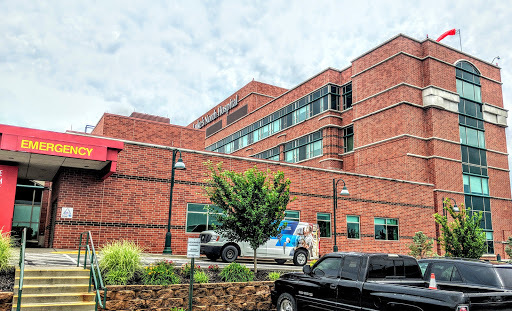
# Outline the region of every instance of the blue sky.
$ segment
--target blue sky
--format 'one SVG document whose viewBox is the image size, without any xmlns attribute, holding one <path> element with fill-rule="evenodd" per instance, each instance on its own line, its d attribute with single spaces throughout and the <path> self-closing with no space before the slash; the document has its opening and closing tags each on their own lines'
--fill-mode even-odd
<svg viewBox="0 0 512 311">
<path fill-rule="evenodd" d="M 462 50 L 488 62 L 500 55 L 505 107 L 511 109 L 512 87 L 512 12 L 507 1 L 425 1 L 418 3 L 411 1 L 112 1 L 14 1 L 0 0 L 0 123 L 62 132 L 70 129 L 83 131 L 86 124 L 95 125 L 104 112 L 128 115 L 134 111 L 169 117 L 174 124 L 186 125 L 253 79 L 287 88 L 292 87 L 328 67 L 343 68 L 349 66 L 352 59 L 399 33 L 403 33 L 416 39 L 433 38 L 452 28 L 461 29 Z M 444 38 L 443 43 L 460 49 L 458 36 Z"/>
</svg>

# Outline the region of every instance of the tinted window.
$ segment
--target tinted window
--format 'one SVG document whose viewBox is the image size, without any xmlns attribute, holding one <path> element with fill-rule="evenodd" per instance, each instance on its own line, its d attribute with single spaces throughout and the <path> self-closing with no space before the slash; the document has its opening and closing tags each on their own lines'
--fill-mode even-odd
<svg viewBox="0 0 512 311">
<path fill-rule="evenodd" d="M 421 271 L 421 272 L 424 276 L 426 270 L 428 266 L 428 262 L 420 262 L 419 264 Z"/>
<path fill-rule="evenodd" d="M 508 289 L 512 289 L 512 267 L 508 268 L 496 268 L 496 270 L 500 277 L 503 283 L 504 287 Z"/>
<path fill-rule="evenodd" d="M 459 273 L 457 269 L 453 263 L 434 263 L 431 269 L 431 273 L 435 273 L 436 280 L 441 281 L 448 282 L 452 281 L 453 282 L 461 282 L 462 280 Z"/>
<path fill-rule="evenodd" d="M 343 266 L 342 269 L 341 278 L 343 279 L 356 281 L 360 265 L 360 257 L 346 256 L 344 260 Z"/>
<path fill-rule="evenodd" d="M 335 258 L 329 257 L 331 258 L 326 258 L 320 262 L 313 268 L 312 273 L 318 276 L 332 277 L 334 278 L 338 277 L 338 274 L 342 258 Z"/>
<path fill-rule="evenodd" d="M 466 282 L 472 284 L 477 284 L 498 287 L 500 286 L 497 276 L 493 268 L 489 266 L 482 266 L 471 264 L 459 264 L 458 267 Z"/>
<path fill-rule="evenodd" d="M 422 273 L 418 266 L 418 264 L 416 260 L 412 258 L 404 258 L 404 266 L 405 274 L 406 278 L 422 278 Z"/>
<path fill-rule="evenodd" d="M 386 259 L 388 258 L 380 257 L 371 257 L 370 262 L 368 278 L 384 278 L 387 276 L 394 276 L 394 268 L 393 261 Z"/>
</svg>

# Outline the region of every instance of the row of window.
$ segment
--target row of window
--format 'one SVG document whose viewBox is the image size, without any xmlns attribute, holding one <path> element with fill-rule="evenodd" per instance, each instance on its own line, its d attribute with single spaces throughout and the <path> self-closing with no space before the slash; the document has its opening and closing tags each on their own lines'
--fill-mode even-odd
<svg viewBox="0 0 512 311">
<path fill-rule="evenodd" d="M 221 213 L 215 206 L 211 205 L 207 208 L 208 205 L 202 204 L 198 204 L 188 203 L 187 210 L 186 233 L 199 232 L 212 229 L 214 224 L 218 223 L 216 217 Z M 398 219 L 390 218 L 382 218 L 374 217 L 375 235 L 375 239 L 380 240 L 399 240 Z M 360 216 L 346 215 L 347 227 L 347 237 L 350 239 L 361 239 L 360 228 Z M 331 237 L 331 214 L 327 213 L 317 213 L 317 223 L 319 227 L 320 237 Z M 286 210 L 284 220 L 296 221 L 300 221 L 300 211 Z"/>
<path fill-rule="evenodd" d="M 352 105 L 352 90 L 351 83 L 341 87 L 334 85 L 327 85 L 317 90 L 289 105 L 229 136 L 207 147 L 206 150 L 224 153 L 231 153 L 248 145 L 258 141 L 282 130 L 312 117 L 328 109 L 340 110 L 340 88 L 341 88 L 343 100 L 343 109 L 349 109 Z"/>
<path fill-rule="evenodd" d="M 487 253 L 494 253 L 492 225 L 490 202 L 489 193 L 487 170 L 486 152 L 482 106 L 480 79 L 480 74 L 474 66 L 467 62 L 462 61 L 456 65 L 456 82 L 457 92 L 460 97 L 459 108 L 459 125 L 462 161 L 464 190 L 465 198 L 465 206 L 471 207 L 471 212 L 482 212 L 483 216 L 481 223 L 481 228 L 485 230 L 486 238 Z"/>
</svg>

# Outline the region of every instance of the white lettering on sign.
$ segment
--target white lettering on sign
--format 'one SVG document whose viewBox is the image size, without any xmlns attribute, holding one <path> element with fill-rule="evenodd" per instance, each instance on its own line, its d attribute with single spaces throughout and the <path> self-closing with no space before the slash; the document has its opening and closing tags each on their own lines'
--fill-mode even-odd
<svg viewBox="0 0 512 311">
<path fill-rule="evenodd" d="M 187 258 L 199 258 L 200 256 L 200 245 L 201 243 L 200 238 L 189 238 L 188 241 L 187 254 Z"/>
<path fill-rule="evenodd" d="M 230 100 L 229 103 L 224 106 L 221 106 L 216 109 L 212 114 L 202 117 L 195 125 L 194 123 L 194 128 L 199 129 L 223 115 L 229 113 L 229 110 L 237 106 L 238 104 L 238 95 L 236 95 L 235 98 Z"/>
</svg>

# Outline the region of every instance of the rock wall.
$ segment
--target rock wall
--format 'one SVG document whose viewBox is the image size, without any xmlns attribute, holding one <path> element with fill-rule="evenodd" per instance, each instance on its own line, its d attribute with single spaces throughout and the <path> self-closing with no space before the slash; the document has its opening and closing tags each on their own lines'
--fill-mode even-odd
<svg viewBox="0 0 512 311">
<path fill-rule="evenodd" d="M 193 310 L 212 311 L 273 310 L 271 303 L 270 291 L 273 287 L 274 282 L 265 282 L 231 283 L 193 284 Z M 140 285 L 118 286 L 108 286 L 106 310 L 148 310 L 169 311 L 173 307 L 188 309 L 188 291 L 189 285 L 179 284 L 180 285 L 162 286 L 144 286 Z"/>
</svg>

